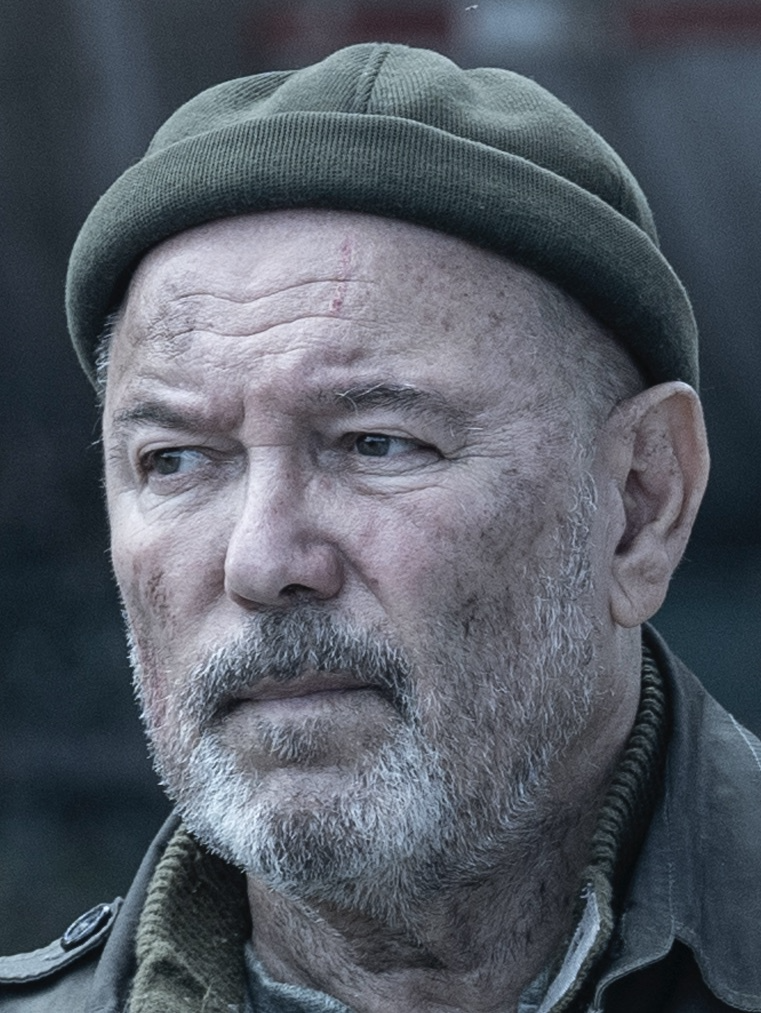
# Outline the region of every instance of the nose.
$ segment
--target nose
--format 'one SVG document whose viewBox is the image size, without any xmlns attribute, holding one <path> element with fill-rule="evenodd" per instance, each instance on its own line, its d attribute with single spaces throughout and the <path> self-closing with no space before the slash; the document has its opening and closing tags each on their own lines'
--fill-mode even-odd
<svg viewBox="0 0 761 1013">
<path fill-rule="evenodd" d="M 324 516 L 307 485 L 285 467 L 262 474 L 250 474 L 239 507 L 225 556 L 225 591 L 233 601 L 245 608 L 286 605 L 296 597 L 326 600 L 338 594 L 343 584 L 343 564 L 335 535 L 326 530 Z"/>
</svg>

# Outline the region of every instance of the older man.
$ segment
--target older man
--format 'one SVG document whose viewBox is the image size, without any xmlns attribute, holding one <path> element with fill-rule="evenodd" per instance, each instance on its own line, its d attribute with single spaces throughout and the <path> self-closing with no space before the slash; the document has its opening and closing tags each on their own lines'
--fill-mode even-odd
<svg viewBox="0 0 761 1013">
<path fill-rule="evenodd" d="M 532 82 L 498 70 L 462 71 L 435 54 L 388 46 L 357 46 L 303 71 L 231 81 L 196 98 L 162 127 L 145 158 L 116 182 L 87 219 L 71 260 L 69 318 L 81 360 L 103 394 L 105 467 L 115 572 L 124 601 L 138 693 L 158 771 L 178 810 L 148 856 L 126 900 L 90 911 L 47 949 L 0 962 L 1 1010 L 172 1011 L 700 1011 L 761 1009 L 758 893 L 761 768 L 758 743 L 715 704 L 644 623 L 657 609 L 683 551 L 704 488 L 708 464 L 697 384 L 695 327 L 686 295 L 659 251 L 645 198 L 617 156 L 577 117 Z"/>
</svg>

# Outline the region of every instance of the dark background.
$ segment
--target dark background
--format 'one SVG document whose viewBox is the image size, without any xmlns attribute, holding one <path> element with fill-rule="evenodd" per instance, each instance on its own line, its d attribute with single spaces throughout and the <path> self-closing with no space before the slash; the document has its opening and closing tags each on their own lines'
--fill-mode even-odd
<svg viewBox="0 0 761 1013">
<path fill-rule="evenodd" d="M 713 475 L 698 529 L 657 624 L 718 697 L 752 729 L 761 730 L 759 679 L 761 563 L 761 412 L 757 393 L 761 369 L 758 341 L 761 294 L 759 267 L 761 103 L 761 3 L 597 0 L 368 1 L 158 0 L 0 0 L 0 367 L 2 378 L 0 465 L 0 952 L 41 945 L 60 933 L 82 909 L 125 890 L 138 859 L 167 808 L 153 779 L 132 702 L 117 600 L 111 583 L 99 480 L 98 428 L 94 400 L 67 343 L 62 304 L 66 257 L 78 228 L 97 196 L 143 149 L 159 122 L 190 95 L 217 81 L 258 70 L 299 66 L 347 43 L 373 38 L 436 47 L 466 65 L 495 64 L 526 72 L 564 98 L 618 148 L 643 183 L 659 223 L 663 247 L 690 290 L 702 332 L 703 392 L 714 459 Z"/>
</svg>

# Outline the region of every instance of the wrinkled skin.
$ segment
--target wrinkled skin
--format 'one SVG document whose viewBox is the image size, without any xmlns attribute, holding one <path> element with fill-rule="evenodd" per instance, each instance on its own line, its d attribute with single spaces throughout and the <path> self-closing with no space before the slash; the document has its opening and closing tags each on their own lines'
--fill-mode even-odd
<svg viewBox="0 0 761 1013">
<path fill-rule="evenodd" d="M 333 212 L 280 212 L 221 221 L 174 237 L 148 255 L 136 272 L 113 340 L 104 419 L 107 494 L 113 534 L 113 560 L 132 633 L 146 720 L 163 777 L 193 826 L 193 806 L 207 775 L 188 784 L 189 757 L 207 733 L 235 773 L 233 796 L 261 806 L 267 834 L 293 828 L 315 811 L 330 816 L 347 796 L 377 817 L 374 877 L 383 866 L 383 824 L 394 811 L 395 795 L 377 774 L 380 757 L 411 739 L 420 764 L 427 755 L 447 808 L 432 816 L 417 848 L 444 867 L 437 890 L 415 890 L 415 875 L 399 881 L 383 905 L 311 885 L 303 870 L 281 890 L 258 861 L 230 852 L 249 871 L 257 949 L 274 975 L 341 994 L 324 967 L 358 964 L 369 978 L 363 996 L 350 995 L 356 1009 L 454 1009 L 453 980 L 463 989 L 462 1008 L 489 1009 L 518 994 L 565 933 L 598 802 L 632 722 L 638 694 L 638 623 L 649 614 L 640 587 L 658 580 L 652 551 L 633 576 L 623 568 L 656 496 L 640 496 L 630 479 L 634 423 L 615 417 L 596 432 L 574 394 L 573 377 L 543 337 L 534 276 L 468 244 L 410 225 Z M 212 651 L 244 641 L 268 616 L 319 616 L 389 647 L 404 659 L 409 714 L 358 670 L 323 671 L 305 660 L 286 683 L 262 671 L 230 696 L 209 696 L 206 717 L 193 720 L 187 703 Z M 327 863 L 327 878 L 368 842 L 342 822 L 342 846 Z M 476 875 L 463 862 L 475 835 L 494 834 Z M 224 831 L 198 817 L 198 830 L 225 852 Z M 534 779 L 519 818 L 514 786 Z M 555 586 L 554 628 L 539 604 Z M 542 894 L 540 926 L 525 913 Z M 587 490 L 584 525 L 572 523 Z M 305 967 L 303 942 L 320 958 Z M 448 848 L 435 848 L 437 818 Z M 315 940 L 314 912 L 327 926 Z M 426 808 L 412 793 L 406 809 Z M 501 933 L 499 971 L 493 954 Z"/>
</svg>

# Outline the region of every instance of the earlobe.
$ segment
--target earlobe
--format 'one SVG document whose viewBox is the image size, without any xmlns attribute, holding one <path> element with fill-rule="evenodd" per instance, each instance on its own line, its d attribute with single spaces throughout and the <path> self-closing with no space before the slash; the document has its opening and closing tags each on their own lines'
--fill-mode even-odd
<svg viewBox="0 0 761 1013">
<path fill-rule="evenodd" d="M 623 509 L 624 527 L 611 560 L 611 616 L 618 625 L 629 628 L 639 625 L 655 613 L 663 602 L 670 579 L 684 551 L 707 481 L 709 462 L 703 415 L 698 396 L 692 388 L 682 382 L 671 382 L 651 387 L 620 405 L 609 422 L 619 469 L 617 479 Z"/>
</svg>

